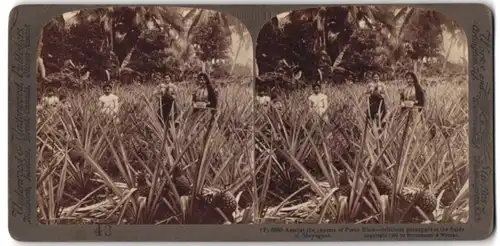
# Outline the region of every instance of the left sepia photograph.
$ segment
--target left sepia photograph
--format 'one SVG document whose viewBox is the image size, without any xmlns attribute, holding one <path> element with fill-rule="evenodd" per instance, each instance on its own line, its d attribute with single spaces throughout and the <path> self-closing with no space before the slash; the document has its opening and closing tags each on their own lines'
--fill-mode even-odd
<svg viewBox="0 0 500 246">
<path fill-rule="evenodd" d="M 56 16 L 45 25 L 39 39 L 37 61 L 37 219 L 40 224 L 52 225 L 61 224 L 248 224 L 248 212 L 253 201 L 249 191 L 252 182 L 253 134 L 252 106 L 253 98 L 253 51 L 250 33 L 240 21 L 232 16 L 213 10 L 169 7 L 134 7 L 82 9 Z"/>
</svg>

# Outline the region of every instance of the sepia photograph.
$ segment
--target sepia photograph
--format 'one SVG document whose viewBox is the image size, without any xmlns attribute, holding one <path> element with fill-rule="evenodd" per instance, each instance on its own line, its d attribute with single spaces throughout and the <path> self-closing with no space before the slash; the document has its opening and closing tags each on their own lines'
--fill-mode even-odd
<svg viewBox="0 0 500 246">
<path fill-rule="evenodd" d="M 260 223 L 269 224 L 462 224 L 467 222 L 469 214 L 468 115 L 468 55 L 466 34 L 456 21 L 431 9 L 407 7 L 349 5 L 295 10 L 277 15 L 264 25 L 258 36 L 256 45 L 255 116 L 255 150 L 254 154 Z"/>
<path fill-rule="evenodd" d="M 37 68 L 37 219 L 40 224 L 50 225 L 63 224 L 146 224 L 150 225 L 173 224 L 243 224 L 248 222 L 246 210 L 253 203 L 247 191 L 252 177 L 253 139 L 253 48 L 250 33 L 238 19 L 227 14 L 206 9 L 199 9 L 149 6 L 145 7 L 116 7 L 81 9 L 55 16 L 43 28 L 38 45 Z"/>
</svg>

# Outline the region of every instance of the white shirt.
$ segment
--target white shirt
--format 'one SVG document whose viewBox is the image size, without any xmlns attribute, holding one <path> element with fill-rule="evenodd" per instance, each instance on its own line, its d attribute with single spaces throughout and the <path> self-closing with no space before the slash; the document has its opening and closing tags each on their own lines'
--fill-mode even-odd
<svg viewBox="0 0 500 246">
<path fill-rule="evenodd" d="M 118 113 L 119 105 L 118 98 L 119 97 L 113 94 L 109 94 L 108 96 L 104 95 L 99 98 L 99 100 L 101 103 L 102 109 L 101 107 L 101 112 L 108 114 L 114 114 Z"/>
<path fill-rule="evenodd" d="M 325 94 L 321 93 L 317 94 L 313 94 L 308 97 L 310 98 L 308 98 L 311 104 L 313 110 L 317 113 L 321 115 L 325 113 L 328 106 L 328 98 Z"/>
</svg>

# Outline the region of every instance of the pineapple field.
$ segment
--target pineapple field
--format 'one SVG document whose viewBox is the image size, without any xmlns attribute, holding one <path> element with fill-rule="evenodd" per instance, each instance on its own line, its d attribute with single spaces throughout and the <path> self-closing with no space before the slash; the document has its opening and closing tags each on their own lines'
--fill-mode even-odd
<svg viewBox="0 0 500 246">
<path fill-rule="evenodd" d="M 324 91 L 330 98 L 328 113 L 332 122 L 326 123 L 316 120 L 305 102 L 309 91 L 297 91 L 282 98 L 283 108 L 262 108 L 253 103 L 250 78 L 244 82 L 219 88 L 221 107 L 212 124 L 209 115 L 193 115 L 189 106 L 191 88 L 187 84 L 180 87 L 178 95 L 181 111 L 178 121 L 165 128 L 157 117 L 157 102 L 151 97 L 154 87 L 145 85 L 118 86 L 113 91 L 121 100 L 119 122 L 110 121 L 95 111 L 100 89 L 93 89 L 88 92 L 68 95 L 68 107 L 37 112 L 39 119 L 37 127 L 37 184 L 38 220 L 45 224 L 147 224 L 300 223 L 465 223 L 468 218 L 468 100 L 466 83 L 445 83 L 426 87 L 429 105 L 420 117 L 417 112 L 403 113 L 399 108 L 396 83 L 387 85 L 388 122 L 383 131 L 377 131 L 365 121 L 364 110 L 367 106 L 362 96 L 365 85 L 325 86 Z"/>
<path fill-rule="evenodd" d="M 213 122 L 208 115 L 193 115 L 189 106 L 192 89 L 187 85 L 180 86 L 177 98 L 181 111 L 177 122 L 165 128 L 157 117 L 157 98 L 151 98 L 154 88 L 146 85 L 116 86 L 113 92 L 121 99 L 119 121 L 114 121 L 99 114 L 97 106 L 100 89 L 93 89 L 83 93 L 67 94 L 68 106 L 36 112 L 39 119 L 37 126 L 37 184 L 38 220 L 45 224 L 84 224 L 91 223 L 138 224 L 223 223 L 227 221 L 238 223 L 242 221 L 242 214 L 234 214 L 239 198 L 252 179 L 252 113 L 251 80 L 247 80 L 219 89 L 220 107 Z"/>
</svg>

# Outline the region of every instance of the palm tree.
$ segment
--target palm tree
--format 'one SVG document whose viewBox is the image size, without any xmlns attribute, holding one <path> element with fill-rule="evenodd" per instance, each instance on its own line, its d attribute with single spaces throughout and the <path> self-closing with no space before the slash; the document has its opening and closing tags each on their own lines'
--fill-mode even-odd
<svg viewBox="0 0 500 246">
<path fill-rule="evenodd" d="M 281 14 L 272 19 L 261 31 L 259 35 L 259 43 L 256 51 L 257 53 L 259 66 L 263 66 L 261 71 L 272 72 L 280 59 L 285 59 L 293 65 L 311 66 L 310 61 L 322 61 L 315 65 L 320 66 L 320 77 L 330 77 L 335 70 L 343 70 L 339 67 L 343 58 L 350 46 L 351 41 L 355 38 L 357 34 L 354 30 L 365 28 L 376 29 L 384 23 L 390 29 L 392 29 L 391 23 L 392 15 L 387 14 L 387 8 L 368 6 L 341 6 L 343 7 L 313 8 L 296 10 Z M 313 76 L 314 71 L 305 67 L 301 67 L 305 72 L 306 76 Z M 285 43 L 279 49 L 275 44 L 279 38 Z M 298 35 L 304 35 L 300 40 L 296 40 Z M 264 37 L 273 35 L 272 39 Z M 285 33 L 283 31 L 290 32 L 294 34 Z M 265 48 L 268 46 L 277 48 Z"/>
<path fill-rule="evenodd" d="M 456 41 L 461 32 L 458 23 L 439 12 L 423 8 L 404 7 L 397 10 L 394 16 L 394 21 L 397 25 L 397 28 L 391 33 L 393 42 L 393 54 L 392 56 L 397 58 L 401 53 L 398 54 L 404 44 L 403 41 L 406 35 L 411 35 L 407 32 L 409 26 L 413 24 L 412 22 L 416 22 L 419 17 L 420 19 L 422 15 L 426 14 L 427 17 L 425 21 L 431 22 L 431 26 L 432 25 L 441 30 L 441 39 L 443 39 L 443 32 L 447 32 L 452 34 L 452 41 L 449 45 L 448 52 L 445 60 L 448 60 L 450 50 L 452 46 Z M 444 71 L 446 62 L 445 63 L 442 70 Z"/>
<path fill-rule="evenodd" d="M 232 74 L 235 68 L 238 59 L 242 48 L 246 49 L 250 47 L 252 43 L 250 34 L 243 23 L 235 18 L 234 17 L 230 17 L 232 25 L 231 26 L 232 32 L 236 34 L 239 40 L 237 50 L 233 58 L 232 66 L 231 67 L 230 74 Z M 231 37 L 233 37 L 232 34 Z"/>
<path fill-rule="evenodd" d="M 169 37 L 176 41 L 171 43 L 170 47 L 166 47 L 166 53 L 172 56 L 173 59 L 178 59 L 185 61 L 192 58 L 191 53 L 192 49 L 191 40 L 193 33 L 201 26 L 207 22 L 209 17 L 215 15 L 219 18 L 222 27 L 227 33 L 231 33 L 231 25 L 239 21 L 228 21 L 227 16 L 219 12 L 203 9 L 170 8 L 164 7 L 108 7 L 82 10 L 73 18 L 77 18 L 77 23 L 85 23 L 98 21 L 109 36 L 107 44 L 111 47 L 112 52 L 111 56 L 116 56 L 116 62 L 115 66 L 119 71 L 130 71 L 126 67 L 136 48 L 138 38 L 143 30 L 150 29 L 152 26 L 158 30 L 167 32 Z M 185 63 L 179 63 L 184 66 Z"/>
<path fill-rule="evenodd" d="M 196 50 L 192 41 L 193 35 L 201 27 L 207 23 L 210 18 L 215 16 L 220 24 L 221 30 L 230 37 L 232 31 L 240 37 L 240 43 L 243 47 L 245 38 L 244 27 L 236 18 L 212 10 L 204 9 L 153 7 L 137 7 L 115 7 L 82 9 L 73 13 L 70 21 L 61 23 L 61 27 L 72 25 L 98 24 L 107 35 L 100 48 L 103 53 L 109 52 L 109 63 L 105 69 L 107 76 L 115 74 L 119 77 L 123 74 L 134 73 L 133 66 L 137 64 L 133 62 L 135 55 L 139 50 L 137 49 L 138 41 L 149 31 L 153 29 L 165 36 L 165 41 L 170 42 L 163 51 L 166 57 L 162 64 L 170 64 L 173 60 L 178 66 L 182 75 L 191 64 L 197 63 Z M 46 74 L 42 60 L 40 68 L 40 74 Z M 115 69 L 115 73 L 110 73 L 110 69 Z M 203 63 L 201 67 L 205 67 L 208 65 Z"/>
<path fill-rule="evenodd" d="M 356 31 L 365 28 L 382 30 L 383 29 L 393 32 L 396 27 L 392 18 L 392 9 L 387 7 L 367 6 L 357 6 L 353 5 L 351 6 L 345 6 L 341 8 L 346 12 L 346 16 L 344 22 L 348 29 L 346 30 L 354 30 L 349 35 L 348 40 L 343 46 L 337 56 L 331 61 L 330 68 L 331 72 L 342 68 L 339 67 L 347 50 L 349 49 L 351 41 L 358 35 Z M 339 36 L 339 33 L 331 35 L 328 35 L 328 43 L 334 43 Z M 324 51 L 325 47 L 317 53 L 325 53 Z M 321 11 L 321 7 L 320 9 L 317 11 Z"/>
<path fill-rule="evenodd" d="M 418 20 L 424 15 L 426 16 L 425 21 L 432 22 L 429 24 L 436 28 L 445 31 L 455 32 L 459 28 L 456 22 L 439 12 L 423 8 L 418 8 L 406 7 L 398 8 L 394 7 L 390 8 L 384 7 L 372 7 L 361 9 L 362 16 L 365 24 L 378 24 L 377 28 L 387 38 L 387 42 L 380 47 L 383 57 L 379 62 L 383 63 L 387 63 L 391 65 L 393 73 L 396 71 L 396 67 L 400 63 L 401 59 L 405 57 L 407 48 L 407 37 L 413 35 L 412 31 L 409 27 L 413 25 L 419 25 Z M 349 12 L 353 15 L 359 15 L 359 9 L 354 9 Z M 417 71 L 418 69 L 418 60 L 414 60 L 414 66 Z M 374 23 L 370 22 L 374 19 Z"/>
<path fill-rule="evenodd" d="M 446 52 L 445 57 L 441 71 L 441 74 L 443 74 L 446 68 L 447 63 L 451 54 L 452 48 L 454 46 L 458 49 L 462 49 L 463 55 L 465 58 L 466 49 L 467 43 L 466 45 L 467 40 L 465 32 L 461 28 L 461 27 L 454 23 L 455 24 L 444 28 L 444 31 L 446 31 L 451 35 L 447 49 L 442 48 L 444 49 L 442 50 Z"/>
<path fill-rule="evenodd" d="M 194 45 L 192 41 L 192 36 L 197 30 L 199 28 L 209 22 L 211 17 L 215 17 L 219 22 L 223 35 L 231 37 L 231 43 L 234 43 L 234 39 L 233 34 L 235 34 L 238 40 L 238 48 L 234 58 L 230 73 L 232 73 L 236 64 L 235 62 L 239 55 L 241 50 L 245 45 L 249 45 L 247 41 L 249 39 L 249 35 L 248 31 L 241 21 L 234 17 L 220 12 L 203 9 L 190 9 L 184 17 L 186 26 L 189 26 L 183 36 L 180 42 L 186 44 L 185 49 L 178 49 L 177 55 L 180 55 L 181 60 L 185 60 L 183 56 L 190 56 L 189 49 L 189 45 Z M 203 67 L 208 70 L 209 65 L 206 61 Z"/>
<path fill-rule="evenodd" d="M 377 64 L 383 64 L 391 67 L 393 76 L 399 66 L 406 65 L 408 59 L 407 46 L 413 42 L 410 36 L 415 28 L 423 28 L 420 26 L 423 22 L 437 33 L 441 33 L 437 30 L 449 29 L 455 23 L 450 19 L 436 11 L 420 8 L 355 5 L 349 6 L 326 8 L 327 15 L 320 14 L 322 8 L 303 9 L 289 12 L 286 18 L 292 25 L 306 25 L 319 34 L 323 32 L 326 36 L 326 47 L 322 43 L 322 35 L 316 35 L 312 39 L 309 52 L 319 58 L 327 54 L 330 59 L 324 59 L 327 71 L 323 71 L 323 75 L 327 76 L 324 72 L 332 72 L 336 70 L 344 70 L 340 66 L 353 41 L 362 30 L 372 30 L 376 32 L 379 46 L 375 49 Z M 280 21 L 275 19 L 272 25 L 274 30 L 280 30 Z M 266 53 L 268 58 L 262 58 L 267 62 L 279 60 L 278 58 L 284 58 L 285 54 L 281 54 L 275 59 L 270 59 Z M 417 64 L 417 58 L 411 57 L 409 61 Z M 428 52 L 435 52 L 433 46 Z M 316 24 L 324 22 L 324 26 Z M 274 51 L 266 50 L 268 54 Z M 279 51 L 283 52 L 294 52 L 292 51 Z M 332 21 L 337 22 L 331 25 Z"/>
</svg>

